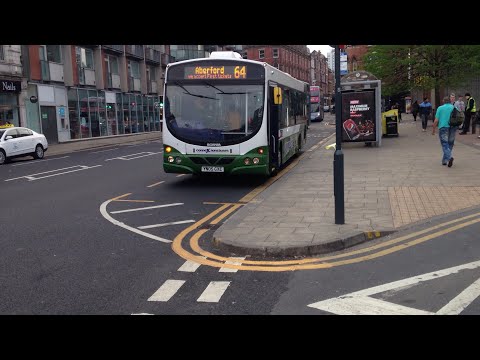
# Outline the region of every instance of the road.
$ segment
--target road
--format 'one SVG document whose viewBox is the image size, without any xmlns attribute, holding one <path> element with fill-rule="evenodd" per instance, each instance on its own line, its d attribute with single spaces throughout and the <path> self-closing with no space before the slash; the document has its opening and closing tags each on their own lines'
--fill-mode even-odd
<svg viewBox="0 0 480 360">
<path fill-rule="evenodd" d="M 390 239 L 380 239 L 346 251 L 327 261 L 329 267 L 307 270 L 270 272 L 237 270 L 227 267 L 217 268 L 188 261 L 172 251 L 172 241 L 195 223 L 214 213 L 218 224 L 205 227 L 205 240 L 227 217 L 215 213 L 221 206 L 231 206 L 260 186 L 265 186 L 265 179 L 244 177 L 224 179 L 217 177 L 198 178 L 187 175 L 165 174 L 161 168 L 162 148 L 160 141 L 150 141 L 54 156 L 46 156 L 43 161 L 33 161 L 27 158 L 16 160 L 0 168 L 1 197 L 3 204 L 0 244 L 0 314 L 268 314 L 457 313 L 480 313 L 478 290 L 480 247 L 475 237 L 480 231 L 480 215 L 474 212 L 459 214 L 411 229 Z M 334 132 L 328 116 L 325 122 L 311 124 L 307 149 Z M 260 260 L 250 257 L 229 260 L 231 264 Z M 209 251 L 207 241 L 201 244 Z"/>
<path fill-rule="evenodd" d="M 160 142 L 154 141 L 91 150 L 55 156 L 46 155 L 45 160 L 19 159 L 0 167 L 1 198 L 4 205 L 2 213 L 2 235 L 0 239 L 0 314 L 128 314 L 145 311 L 152 303 L 147 301 L 165 280 L 170 278 L 185 261 L 172 252 L 170 241 L 181 231 L 219 206 L 207 202 L 235 202 L 266 180 L 259 178 L 234 178 L 228 181 L 212 177 L 201 179 L 187 175 L 165 174 L 162 168 L 162 147 Z M 312 128 L 307 146 L 314 144 L 333 131 L 333 127 L 317 122 Z M 204 284 L 196 280 L 186 282 L 181 291 L 196 293 L 195 289 L 208 286 L 209 280 Z M 169 313 L 189 313 L 188 307 L 179 306 Z M 126 194 L 131 194 L 115 201 L 109 200 Z M 154 207 L 149 209 L 133 210 L 144 207 Z M 125 226 L 117 226 L 116 222 L 122 222 Z"/>
</svg>

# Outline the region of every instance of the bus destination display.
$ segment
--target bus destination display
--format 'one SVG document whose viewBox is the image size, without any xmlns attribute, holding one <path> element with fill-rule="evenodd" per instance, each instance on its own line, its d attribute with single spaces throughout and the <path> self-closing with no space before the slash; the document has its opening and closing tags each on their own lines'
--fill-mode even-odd
<svg viewBox="0 0 480 360">
<path fill-rule="evenodd" d="M 185 66 L 185 79 L 247 79 L 247 66 L 232 66 L 219 65 L 215 66 Z"/>
</svg>

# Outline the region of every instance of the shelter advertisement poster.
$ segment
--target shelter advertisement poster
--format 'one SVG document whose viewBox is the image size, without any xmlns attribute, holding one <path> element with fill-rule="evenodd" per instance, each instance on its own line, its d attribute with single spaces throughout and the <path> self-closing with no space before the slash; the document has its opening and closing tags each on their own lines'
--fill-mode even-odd
<svg viewBox="0 0 480 360">
<path fill-rule="evenodd" d="M 368 142 L 376 140 L 376 121 L 375 117 L 376 113 L 375 108 L 375 94 L 374 90 L 361 90 L 363 91 L 347 92 L 342 92 L 342 142 Z"/>
<path fill-rule="evenodd" d="M 411 101 L 411 97 L 405 97 L 405 113 L 410 114 L 411 112 L 412 103 Z"/>
</svg>

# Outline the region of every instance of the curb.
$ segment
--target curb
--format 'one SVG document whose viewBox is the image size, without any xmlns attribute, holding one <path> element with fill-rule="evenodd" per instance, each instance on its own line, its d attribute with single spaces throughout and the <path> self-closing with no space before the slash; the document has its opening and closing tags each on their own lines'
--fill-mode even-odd
<svg viewBox="0 0 480 360">
<path fill-rule="evenodd" d="M 250 247 L 235 245 L 227 242 L 223 242 L 221 238 L 213 237 L 213 244 L 218 250 L 225 251 L 238 255 L 273 256 L 287 257 L 304 256 L 310 256 L 324 254 L 343 250 L 365 242 L 369 241 L 395 233 L 397 230 L 386 230 L 382 231 L 367 231 L 350 233 L 350 234 L 343 238 L 338 238 L 319 244 L 305 246 L 281 247 L 256 246 Z"/>
<path fill-rule="evenodd" d="M 94 139 L 96 138 L 89 139 L 85 139 L 83 145 L 85 145 L 78 148 L 74 147 L 81 142 L 79 141 L 74 141 L 64 142 L 57 144 L 53 144 L 49 146 L 49 154 L 47 155 L 53 156 L 60 155 L 73 152 L 86 151 L 93 149 L 95 149 L 125 144 L 142 140 L 148 140 L 155 139 L 157 136 L 147 137 L 140 139 L 137 137 L 145 134 L 132 134 L 128 137 L 119 135 L 119 138 L 115 139 L 112 136 L 107 143 L 99 143 L 106 138 Z M 63 147 L 63 149 L 54 149 L 57 147 Z"/>
</svg>

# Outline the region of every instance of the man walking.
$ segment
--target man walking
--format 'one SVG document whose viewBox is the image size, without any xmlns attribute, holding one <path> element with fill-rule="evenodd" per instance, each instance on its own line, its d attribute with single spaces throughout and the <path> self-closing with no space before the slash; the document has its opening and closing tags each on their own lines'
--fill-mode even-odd
<svg viewBox="0 0 480 360">
<path fill-rule="evenodd" d="M 438 125 L 439 131 L 439 137 L 443 152 L 442 165 L 448 165 L 448 167 L 452 167 L 454 158 L 452 157 L 452 153 L 455 137 L 456 126 L 451 128 L 449 124 L 451 112 L 453 111 L 453 106 L 450 101 L 449 97 L 444 97 L 442 106 L 438 107 L 436 113 L 432 131 L 432 135 L 435 135 L 435 129 Z"/>
<path fill-rule="evenodd" d="M 425 132 L 427 127 L 428 119 L 429 116 L 432 110 L 432 106 L 427 97 L 425 97 L 422 102 L 419 106 L 420 114 L 422 121 L 422 131 Z"/>
<path fill-rule="evenodd" d="M 465 120 L 463 126 L 463 130 L 459 133 L 462 135 L 466 134 L 469 131 L 470 123 L 473 114 L 474 116 L 476 112 L 476 108 L 475 99 L 471 97 L 470 93 L 465 93 L 465 97 L 467 101 L 465 111 Z M 472 133 L 475 133 L 475 128 L 476 124 L 474 124 L 475 120 L 475 118 L 473 115 L 472 129 Z"/>
</svg>

